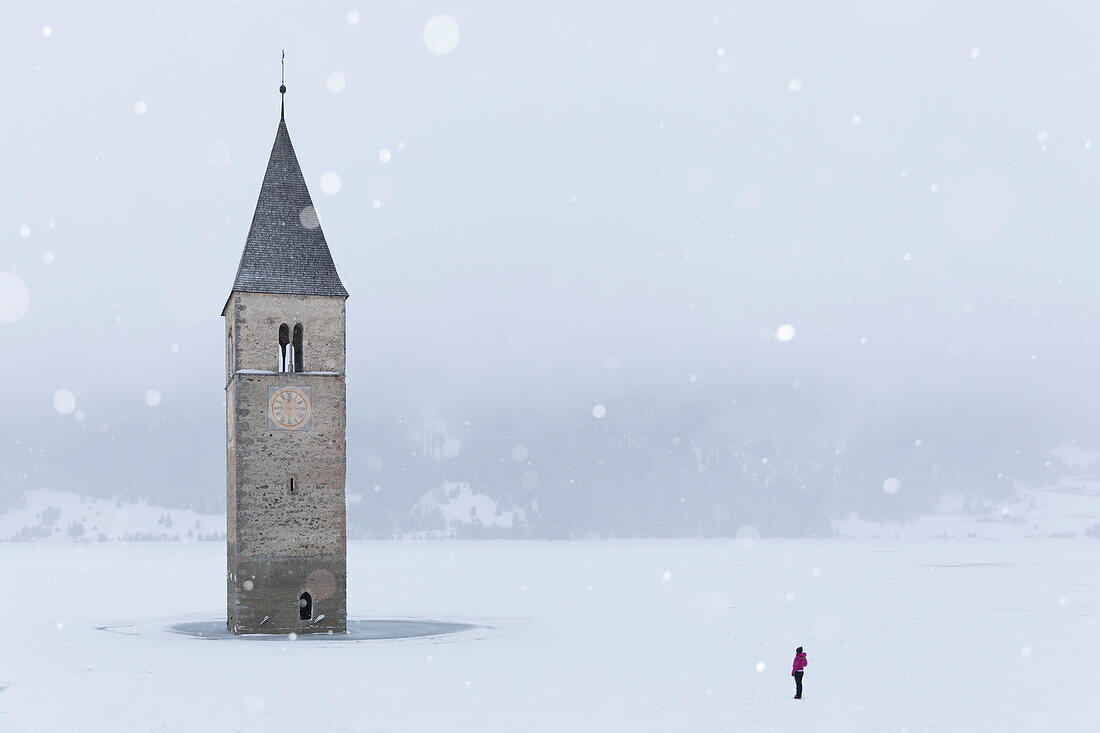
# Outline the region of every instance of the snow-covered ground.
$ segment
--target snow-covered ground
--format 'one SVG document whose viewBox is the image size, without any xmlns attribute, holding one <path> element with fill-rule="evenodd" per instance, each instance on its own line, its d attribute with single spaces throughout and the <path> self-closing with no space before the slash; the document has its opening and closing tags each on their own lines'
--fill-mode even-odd
<svg viewBox="0 0 1100 733">
<path fill-rule="evenodd" d="M 207 640 L 168 632 L 171 623 L 221 618 L 224 605 L 224 546 L 220 543 L 0 543 L 0 573 L 10 599 L 0 682 L 0 731 L 225 731 L 857 731 L 1090 730 L 1100 714 L 1091 668 L 1100 654 L 1100 539 L 843 540 L 516 542 L 355 542 L 349 549 L 349 609 L 356 618 L 420 618 L 478 624 L 479 628 L 439 637 L 349 642 L 317 637 Z M 805 700 L 794 701 L 789 665 L 797 644 L 809 652 Z"/>
</svg>

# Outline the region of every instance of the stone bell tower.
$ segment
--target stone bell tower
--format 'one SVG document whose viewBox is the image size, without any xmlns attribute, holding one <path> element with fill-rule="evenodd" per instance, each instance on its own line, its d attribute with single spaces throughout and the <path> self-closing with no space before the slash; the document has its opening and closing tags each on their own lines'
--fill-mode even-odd
<svg viewBox="0 0 1100 733">
<path fill-rule="evenodd" d="M 346 537 L 345 470 L 346 465 L 345 302 L 348 295 L 339 278 L 295 154 L 282 113 L 237 275 L 225 308 L 227 457 L 227 627 L 233 634 L 346 632 Z"/>
</svg>

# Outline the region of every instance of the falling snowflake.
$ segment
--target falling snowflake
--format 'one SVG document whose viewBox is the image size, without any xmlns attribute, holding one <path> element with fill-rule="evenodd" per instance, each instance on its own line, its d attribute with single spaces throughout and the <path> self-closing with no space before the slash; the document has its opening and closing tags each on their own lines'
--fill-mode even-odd
<svg viewBox="0 0 1100 733">
<path fill-rule="evenodd" d="M 346 18 L 349 25 L 355 25 L 359 23 L 360 18 L 360 14 L 358 10 L 353 9 L 348 11 Z"/>
<path fill-rule="evenodd" d="M 54 409 L 60 414 L 65 415 L 72 413 L 76 406 L 76 399 L 74 393 L 67 389 L 59 389 L 55 391 L 52 400 Z"/>
<path fill-rule="evenodd" d="M 788 83 L 788 87 L 791 92 L 799 92 L 802 87 L 802 83 L 800 79 L 796 78 L 792 78 Z"/>
<path fill-rule="evenodd" d="M 231 161 L 231 151 L 229 145 L 223 141 L 215 141 L 206 149 L 206 159 L 209 165 L 213 167 L 220 168 L 225 166 Z"/>
<path fill-rule="evenodd" d="M 379 152 L 378 156 L 381 163 L 387 163 L 391 160 L 392 154 L 391 150 L 388 148 L 382 148 Z"/>
<path fill-rule="evenodd" d="M 300 222 L 303 227 L 307 229 L 316 229 L 319 225 L 319 218 L 314 206 L 308 205 L 302 209 L 299 215 Z"/>
<path fill-rule="evenodd" d="M 890 477 L 885 480 L 883 484 L 883 491 L 888 494 L 892 495 L 897 493 L 900 489 L 901 483 L 899 479 L 895 477 Z"/>
<path fill-rule="evenodd" d="M 441 14 L 430 18 L 423 29 L 423 38 L 425 45 L 430 52 L 437 55 L 444 55 L 450 53 L 457 45 L 459 38 L 459 27 L 455 18 L 447 14 Z"/>
<path fill-rule="evenodd" d="M 161 394 L 156 389 L 150 389 L 145 392 L 144 399 L 146 405 L 153 407 L 158 406 L 162 399 Z"/>
<path fill-rule="evenodd" d="M 776 339 L 782 342 L 790 342 L 794 337 L 796 332 L 794 326 L 790 324 L 783 324 L 776 329 L 774 336 Z"/>
<path fill-rule="evenodd" d="M 335 195 L 340 191 L 342 184 L 341 178 L 336 172 L 328 171 L 321 176 L 320 185 L 323 192 L 328 195 Z"/>
<path fill-rule="evenodd" d="M 596 404 L 592 409 L 592 416 L 598 419 L 602 418 L 606 415 L 607 411 L 606 407 L 602 404 Z"/>
<path fill-rule="evenodd" d="M 521 462 L 526 460 L 528 455 L 528 451 L 525 445 L 521 444 L 516 444 L 511 451 L 511 456 L 514 461 Z"/>
<path fill-rule="evenodd" d="M 327 85 L 330 92 L 337 93 L 341 92 L 346 87 L 346 76 L 340 71 L 332 71 L 327 78 Z"/>
<path fill-rule="evenodd" d="M 761 537 L 759 531 L 754 525 L 744 525 L 739 527 L 736 533 L 736 541 L 739 546 L 747 548 L 755 546 Z"/>
<path fill-rule="evenodd" d="M 0 274 L 0 323 L 13 323 L 22 319 L 28 313 L 30 296 L 28 287 L 22 279 L 17 275 L 5 272 Z"/>
</svg>

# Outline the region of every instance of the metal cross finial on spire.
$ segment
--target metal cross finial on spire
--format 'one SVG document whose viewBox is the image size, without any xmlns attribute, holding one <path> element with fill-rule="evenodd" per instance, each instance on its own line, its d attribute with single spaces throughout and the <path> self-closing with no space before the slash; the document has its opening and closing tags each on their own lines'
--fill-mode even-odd
<svg viewBox="0 0 1100 733">
<path fill-rule="evenodd" d="M 281 65 L 281 84 L 279 89 L 281 96 L 281 121 L 285 121 L 285 94 L 286 90 L 285 81 L 285 48 L 282 52 Z"/>
</svg>

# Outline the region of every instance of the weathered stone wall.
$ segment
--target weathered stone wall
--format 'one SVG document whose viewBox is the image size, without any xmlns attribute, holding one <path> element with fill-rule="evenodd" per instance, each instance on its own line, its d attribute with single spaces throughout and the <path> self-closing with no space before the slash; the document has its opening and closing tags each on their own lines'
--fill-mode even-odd
<svg viewBox="0 0 1100 733">
<path fill-rule="evenodd" d="M 346 390 L 343 376 L 293 373 L 236 374 L 226 393 L 233 439 L 229 442 L 228 501 L 229 628 L 241 632 L 324 631 L 336 628 L 342 630 L 346 623 L 346 516 L 345 493 L 346 449 Z M 269 387 L 307 387 L 311 403 L 309 422 L 300 430 L 273 429 L 268 420 Z M 296 603 L 301 592 L 317 584 L 322 577 L 321 598 L 313 590 L 315 617 L 325 614 L 320 622 L 298 621 Z M 294 491 L 290 491 L 289 478 L 295 477 Z"/>
<path fill-rule="evenodd" d="M 234 381 L 236 435 L 235 457 L 237 478 L 236 533 L 237 548 L 240 555 L 327 554 L 342 550 L 345 544 L 345 384 L 341 376 L 272 373 L 263 375 L 241 373 Z M 308 427 L 296 431 L 270 428 L 267 414 L 269 386 L 293 386 L 310 388 L 311 411 Z M 296 478 L 294 493 L 289 490 L 289 479 Z"/>
<path fill-rule="evenodd" d="M 229 629 L 235 633 L 342 633 L 346 631 L 346 556 L 342 553 L 325 556 L 295 557 L 252 556 L 238 559 L 234 575 L 229 582 L 234 589 L 233 602 L 229 618 Z M 312 595 L 313 616 L 311 620 L 300 620 L 298 598 L 304 590 Z"/>
<path fill-rule="evenodd" d="M 343 373 L 345 369 L 345 297 L 301 296 L 277 294 L 233 292 L 225 310 L 227 329 L 226 338 L 232 349 L 232 370 L 277 370 L 278 364 L 279 326 L 285 322 L 292 334 L 295 324 L 302 324 L 304 337 L 302 371 L 311 372 L 322 371 Z"/>
<path fill-rule="evenodd" d="M 301 633 L 346 630 L 346 529 L 345 488 L 346 460 L 345 298 L 234 292 L 226 306 L 227 544 L 227 616 L 229 629 L 237 633 Z M 299 387 L 310 401 L 309 419 L 298 429 L 282 430 L 268 420 L 270 388 L 285 386 Z M 279 326 L 284 322 L 293 334 L 294 324 L 302 323 L 304 335 L 303 373 L 277 373 Z M 313 618 L 300 621 L 298 599 L 307 590 L 313 598 Z"/>
</svg>

